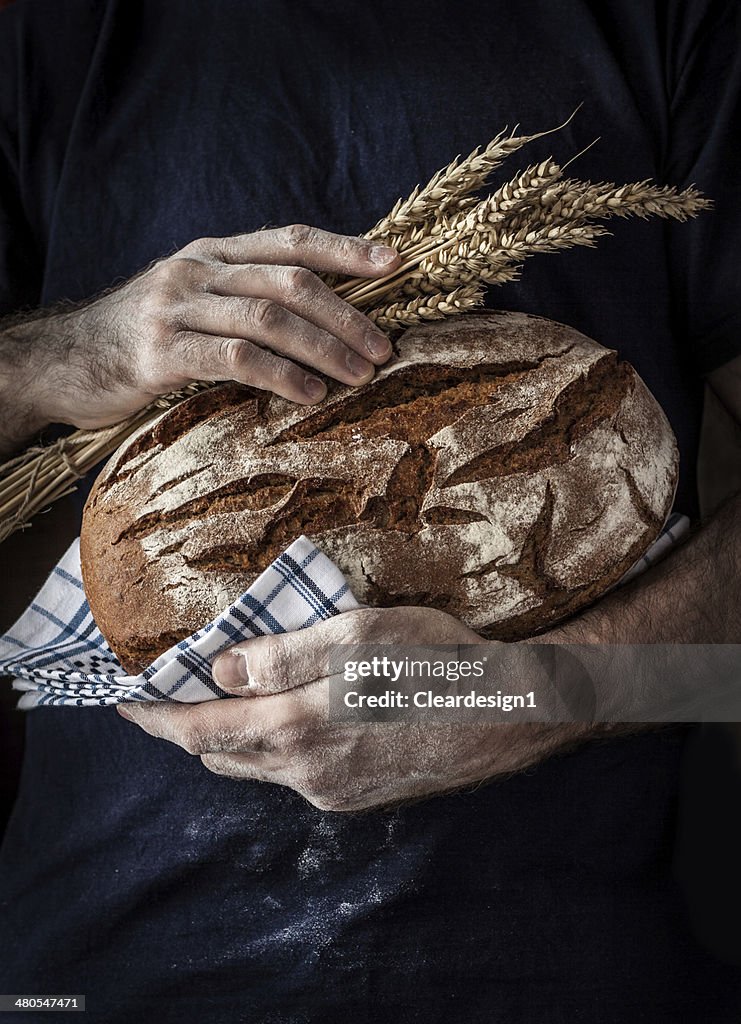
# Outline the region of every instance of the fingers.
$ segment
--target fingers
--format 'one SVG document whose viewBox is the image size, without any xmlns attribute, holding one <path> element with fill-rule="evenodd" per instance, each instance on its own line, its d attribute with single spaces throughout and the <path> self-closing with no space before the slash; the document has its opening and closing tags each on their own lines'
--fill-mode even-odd
<svg viewBox="0 0 741 1024">
<path fill-rule="evenodd" d="M 347 612 L 303 630 L 255 638 L 235 646 L 215 660 L 212 671 L 216 681 L 226 692 L 247 699 L 217 700 L 195 705 L 130 704 L 118 711 L 136 722 L 150 734 L 175 743 L 196 755 L 229 752 L 255 755 L 297 749 L 297 737 L 305 736 L 328 712 L 329 653 L 333 645 L 372 643 L 410 643 L 413 637 L 415 644 L 475 643 L 482 639 L 451 616 L 431 609 L 411 607 L 386 609 L 363 609 Z"/>
<path fill-rule="evenodd" d="M 236 780 L 244 780 L 268 782 L 283 784 L 281 778 L 276 777 L 280 771 L 282 766 L 278 764 L 266 764 L 263 759 L 248 755 L 229 753 L 212 753 L 201 755 L 203 766 L 214 774 Z"/>
<path fill-rule="evenodd" d="M 146 393 L 159 392 L 191 379 L 234 380 L 269 391 L 304 405 L 320 401 L 327 394 L 324 383 L 304 366 L 353 387 L 370 381 L 376 365 L 384 363 L 392 353 L 390 341 L 367 317 L 347 303 L 315 275 L 314 270 L 380 277 L 400 265 L 395 251 L 359 238 L 338 235 L 301 225 L 221 239 L 199 239 L 147 271 L 135 285 L 140 294 L 136 310 L 143 320 L 141 350 L 137 354 L 137 386 Z"/>
<path fill-rule="evenodd" d="M 230 337 L 217 337 L 189 332 L 181 332 L 174 343 L 176 350 L 174 359 L 180 366 L 188 368 L 187 377 L 194 379 L 219 380 L 234 380 L 278 395 L 299 404 L 314 404 L 326 396 L 326 385 L 320 378 L 271 351 L 245 339 Z"/>
<path fill-rule="evenodd" d="M 266 298 L 246 298 L 211 296 L 197 298 L 190 321 L 191 329 L 204 334 L 203 345 L 209 346 L 209 335 L 249 340 L 318 370 L 345 384 L 356 385 L 367 383 L 373 377 L 374 367 L 369 360 L 331 334 L 281 305 Z M 223 368 L 227 372 L 232 369 L 231 365 Z"/>
<path fill-rule="evenodd" d="M 219 239 L 201 239 L 181 251 L 187 255 L 191 250 L 196 256 L 205 253 L 224 262 L 234 264 L 257 263 L 305 267 L 315 271 L 339 273 L 350 276 L 380 277 L 394 270 L 399 263 L 399 257 L 395 250 L 361 238 L 336 234 L 307 225 L 295 224 L 279 228 Z"/>
<path fill-rule="evenodd" d="M 317 707 L 320 697 L 299 691 L 256 700 L 215 700 L 193 705 L 181 705 L 147 702 L 118 705 L 117 710 L 121 716 L 138 725 L 151 736 L 174 743 L 189 753 L 198 756 L 226 753 L 243 755 L 267 766 L 277 763 L 278 755 L 297 746 L 298 740 L 321 709 Z"/>
<path fill-rule="evenodd" d="M 378 364 L 383 363 L 391 354 L 391 346 L 387 337 L 363 314 L 344 301 L 311 271 L 299 266 L 273 266 L 267 265 L 227 266 L 222 264 L 216 268 L 210 290 L 221 296 L 237 296 L 271 300 L 338 339 L 365 359 Z M 231 319 L 236 318 L 237 324 L 249 312 L 240 301 L 215 306 L 213 316 L 217 311 Z M 209 297 L 203 297 L 203 309 L 214 302 Z M 230 333 L 224 329 L 217 328 L 214 333 Z"/>
<path fill-rule="evenodd" d="M 151 736 L 184 746 L 182 740 L 197 723 L 200 705 L 192 705 L 148 702 L 115 706 L 118 714 L 127 720 L 135 723 Z"/>
</svg>

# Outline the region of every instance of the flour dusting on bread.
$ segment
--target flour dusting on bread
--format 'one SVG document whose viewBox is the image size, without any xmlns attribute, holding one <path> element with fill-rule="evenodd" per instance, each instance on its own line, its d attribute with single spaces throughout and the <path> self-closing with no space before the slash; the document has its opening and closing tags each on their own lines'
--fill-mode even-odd
<svg viewBox="0 0 741 1024">
<path fill-rule="evenodd" d="M 485 313 L 413 328 L 396 342 L 396 357 L 361 389 L 333 386 L 321 406 L 305 407 L 231 384 L 196 395 L 133 436 L 102 472 L 86 508 L 81 542 L 85 587 L 99 627 L 127 667 L 139 668 L 175 641 L 200 628 L 240 594 L 295 537 L 304 532 L 344 571 L 359 601 L 376 605 L 423 604 L 446 610 L 489 637 L 507 640 L 528 636 L 579 610 L 609 589 L 656 538 L 670 508 L 677 479 L 677 447 L 665 415 L 633 369 L 612 353 L 569 327 L 520 313 Z"/>
</svg>

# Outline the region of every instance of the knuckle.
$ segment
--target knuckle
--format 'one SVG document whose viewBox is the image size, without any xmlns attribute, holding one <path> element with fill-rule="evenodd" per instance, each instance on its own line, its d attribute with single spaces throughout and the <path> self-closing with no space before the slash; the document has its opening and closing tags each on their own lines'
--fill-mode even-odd
<svg viewBox="0 0 741 1024">
<path fill-rule="evenodd" d="M 319 357 L 322 361 L 335 364 L 344 368 L 345 358 L 347 355 L 347 349 L 337 340 L 328 334 L 322 333 L 318 333 L 312 340 L 311 345 L 306 347 L 314 357 Z"/>
<path fill-rule="evenodd" d="M 159 263 L 152 269 L 151 280 L 156 288 L 163 290 L 176 288 L 180 282 L 180 268 L 179 257 L 171 257 Z"/>
<path fill-rule="evenodd" d="M 234 372 L 243 371 L 248 363 L 251 350 L 249 344 L 242 339 L 236 338 L 225 338 L 220 340 L 218 344 L 217 357 L 219 364 Z"/>
<path fill-rule="evenodd" d="M 303 375 L 297 366 L 289 360 L 278 357 L 274 357 L 274 362 L 271 363 L 272 374 L 277 381 L 285 386 L 300 386 Z"/>
<path fill-rule="evenodd" d="M 199 261 L 190 256 L 176 255 L 156 265 L 154 269 L 154 276 L 161 287 L 178 290 L 189 284 L 196 270 L 200 265 Z"/>
<path fill-rule="evenodd" d="M 367 257 L 370 249 L 370 244 L 366 241 L 360 239 L 347 236 L 343 236 L 338 242 L 338 251 L 340 256 L 345 259 L 354 260 L 360 256 Z"/>
<path fill-rule="evenodd" d="M 169 316 L 171 310 L 178 298 L 177 289 L 170 283 L 168 272 L 155 270 L 147 283 L 147 287 L 140 298 L 139 308 L 141 313 L 148 321 L 161 321 Z"/>
<path fill-rule="evenodd" d="M 156 320 L 170 317 L 175 309 L 181 304 L 185 295 L 200 278 L 202 267 L 198 260 L 182 257 L 172 257 L 155 265 L 149 273 L 144 293 L 141 299 L 141 310 L 149 319 Z"/>
<path fill-rule="evenodd" d="M 343 302 L 337 309 L 335 316 L 337 326 L 343 333 L 348 332 L 355 327 L 363 326 L 363 318 L 348 304 Z"/>
<path fill-rule="evenodd" d="M 365 315 L 345 304 L 337 309 L 335 322 L 337 327 L 333 327 L 333 332 L 344 339 L 365 340 L 366 333 L 370 328 L 370 324 Z"/>
<path fill-rule="evenodd" d="M 306 224 L 292 224 L 287 226 L 283 229 L 288 246 L 293 249 L 299 249 L 311 245 L 316 239 L 316 229 Z"/>
<path fill-rule="evenodd" d="M 257 346 L 252 353 L 249 366 L 251 381 L 254 385 L 276 393 L 291 396 L 297 389 L 301 391 L 303 382 L 303 372 L 291 361 L 275 354 L 267 349 Z"/>
<path fill-rule="evenodd" d="M 334 786 L 318 786 L 312 783 L 307 789 L 303 790 L 304 797 L 315 807 L 319 810 L 340 813 L 355 809 L 353 801 L 349 792 L 340 787 Z"/>
<path fill-rule="evenodd" d="M 295 296 L 301 296 L 313 290 L 313 286 L 317 280 L 312 272 L 305 268 L 292 266 L 283 268 L 282 277 L 282 283 L 285 291 Z"/>
<path fill-rule="evenodd" d="M 269 299 L 251 299 L 246 301 L 244 312 L 245 318 L 249 326 L 256 327 L 264 330 L 273 328 L 281 321 L 283 312 L 281 307 Z"/>
<path fill-rule="evenodd" d="M 231 778 L 240 778 L 243 774 L 240 770 L 240 768 L 230 756 L 223 754 L 205 753 L 199 755 L 202 763 L 206 768 L 214 774 L 224 777 Z"/>
<path fill-rule="evenodd" d="M 285 646 L 279 637 L 266 638 L 266 642 L 262 651 L 259 664 L 256 668 L 256 677 L 272 692 L 277 692 L 286 689 L 290 684 L 290 665 Z"/>
<path fill-rule="evenodd" d="M 193 257 L 204 256 L 212 253 L 216 245 L 216 239 L 209 237 L 200 237 L 195 239 L 182 248 L 177 255 L 184 257 Z"/>
<path fill-rule="evenodd" d="M 208 753 L 208 747 L 206 739 L 203 735 L 200 730 L 192 726 L 185 726 L 180 739 L 180 744 L 187 753 L 196 756 L 201 756 Z"/>
</svg>

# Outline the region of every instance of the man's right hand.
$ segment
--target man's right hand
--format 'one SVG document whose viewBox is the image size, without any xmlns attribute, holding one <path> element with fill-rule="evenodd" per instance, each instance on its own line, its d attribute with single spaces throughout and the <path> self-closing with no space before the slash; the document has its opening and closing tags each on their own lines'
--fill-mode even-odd
<svg viewBox="0 0 741 1024">
<path fill-rule="evenodd" d="M 303 224 L 293 226 L 224 238 L 199 239 L 152 266 L 122 286 L 80 307 L 22 319 L 14 318 L 4 330 L 0 321 L 0 381 L 6 424 L 17 400 L 22 408 L 26 434 L 48 422 L 64 422 L 84 429 L 110 425 L 148 404 L 156 396 L 177 389 L 194 380 L 236 380 L 307 405 L 323 399 L 326 385 L 306 367 L 349 385 L 366 383 L 391 353 L 390 341 L 360 312 L 339 298 L 314 272 L 378 278 L 397 268 L 400 259 L 395 251 L 356 237 L 335 235 Z"/>
</svg>

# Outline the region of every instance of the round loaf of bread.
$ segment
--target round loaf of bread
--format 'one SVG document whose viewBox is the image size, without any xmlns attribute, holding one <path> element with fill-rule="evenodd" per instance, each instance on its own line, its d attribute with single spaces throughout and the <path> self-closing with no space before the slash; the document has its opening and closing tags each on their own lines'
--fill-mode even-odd
<svg viewBox="0 0 741 1024">
<path fill-rule="evenodd" d="M 489 638 L 512 640 L 532 635 L 589 604 L 615 584 L 656 538 L 671 508 L 679 468 L 676 443 L 664 413 L 631 366 L 572 328 L 525 314 L 485 312 L 409 329 L 395 344 L 396 356 L 363 388 L 333 387 L 321 406 L 305 407 L 232 383 L 204 391 L 168 411 L 134 435 L 108 462 L 87 503 L 80 542 L 84 585 L 96 622 L 125 667 L 133 672 L 206 623 L 236 599 L 289 543 L 304 533 L 341 568 L 360 602 L 381 606 L 419 604 L 445 610 Z"/>
</svg>

